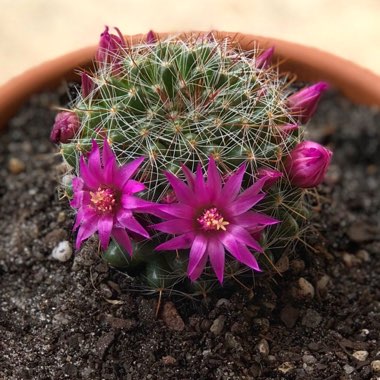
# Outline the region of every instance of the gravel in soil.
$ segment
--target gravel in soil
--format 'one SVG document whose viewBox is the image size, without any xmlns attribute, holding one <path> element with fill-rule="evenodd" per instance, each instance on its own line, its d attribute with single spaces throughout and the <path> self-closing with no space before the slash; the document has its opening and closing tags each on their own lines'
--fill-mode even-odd
<svg viewBox="0 0 380 380">
<path fill-rule="evenodd" d="M 283 379 L 377 379 L 380 375 L 380 260 L 380 115 L 379 110 L 353 105 L 337 94 L 331 93 L 325 97 L 316 116 L 309 126 L 310 137 L 330 146 L 335 152 L 332 166 L 318 197 L 313 196 L 314 215 L 305 237 L 306 247 L 299 243 L 287 262 L 282 263 L 284 273 L 266 282 L 258 282 L 253 291 L 213 296 L 199 302 L 178 296 L 162 299 L 159 317 L 155 318 L 158 295 L 147 295 L 131 287 L 131 280 L 123 274 L 109 268 L 97 255 L 97 242 L 91 239 L 80 252 L 71 255 L 73 213 L 56 190 L 64 170 L 56 148 L 47 140 L 55 112 L 49 109 L 52 104 L 63 104 L 62 92 L 37 95 L 9 122 L 10 129 L 0 135 L 0 287 L 0 379 Z"/>
</svg>

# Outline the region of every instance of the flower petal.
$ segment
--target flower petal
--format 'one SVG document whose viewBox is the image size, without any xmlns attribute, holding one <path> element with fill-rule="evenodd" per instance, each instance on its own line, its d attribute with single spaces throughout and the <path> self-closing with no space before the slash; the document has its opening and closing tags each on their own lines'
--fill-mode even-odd
<svg viewBox="0 0 380 380">
<path fill-rule="evenodd" d="M 75 223 L 73 229 L 74 230 L 75 230 L 83 223 L 87 223 L 87 221 L 93 219 L 91 218 L 97 217 L 97 215 L 95 211 L 92 208 L 88 207 L 80 207 L 78 211 L 76 217 Z"/>
<path fill-rule="evenodd" d="M 120 215 L 119 214 L 117 218 L 121 226 L 122 226 L 133 232 L 134 232 L 144 237 L 149 239 L 150 237 L 149 233 L 145 230 L 137 220 L 129 213 L 124 213 Z"/>
<path fill-rule="evenodd" d="M 197 266 L 194 269 L 189 277 L 191 281 L 196 281 L 200 276 L 204 270 L 205 267 L 207 262 L 208 256 L 207 254 L 204 254 L 201 259 Z"/>
<path fill-rule="evenodd" d="M 158 208 L 165 213 L 175 217 L 185 219 L 189 219 L 193 218 L 194 212 L 195 212 L 193 208 L 187 205 L 183 204 L 166 204 L 158 206 L 160 207 Z"/>
<path fill-rule="evenodd" d="M 190 220 L 182 219 L 174 219 L 167 221 L 153 225 L 152 227 L 159 231 L 171 234 L 183 234 L 193 230 L 193 225 L 191 221 Z"/>
<path fill-rule="evenodd" d="M 114 167 L 116 167 L 116 158 L 115 154 L 112 150 L 109 144 L 107 139 L 105 139 L 103 143 L 103 147 L 102 156 L 103 165 L 106 166 L 111 162 L 112 162 Z"/>
<path fill-rule="evenodd" d="M 247 248 L 244 244 L 240 244 L 236 241 L 232 235 L 229 235 L 224 239 L 223 244 L 231 254 L 233 256 L 240 262 L 257 271 L 261 271 L 258 265 L 257 261 L 254 256 Z"/>
<path fill-rule="evenodd" d="M 221 181 L 220 174 L 215 163 L 215 160 L 211 157 L 210 156 L 208 167 L 207 184 L 208 192 L 213 195 L 212 196 L 211 198 L 216 199 L 218 198 L 221 192 L 222 185 Z"/>
<path fill-rule="evenodd" d="M 202 263 L 202 259 L 204 255 L 208 255 L 206 253 L 207 243 L 207 239 L 202 235 L 197 235 L 194 240 L 190 250 L 188 269 L 188 274 L 190 278 L 190 279 L 195 280 L 194 276 L 195 277 L 193 272 L 197 273 Z"/>
<path fill-rule="evenodd" d="M 130 179 L 125 183 L 123 189 L 122 187 L 122 191 L 123 193 L 132 194 L 143 191 L 146 188 L 144 184 L 138 181 L 132 180 Z"/>
<path fill-rule="evenodd" d="M 194 175 L 189 168 L 184 165 L 181 166 L 181 167 L 184 174 L 189 187 L 192 189 L 194 189 L 195 177 Z"/>
<path fill-rule="evenodd" d="M 192 203 L 191 201 L 194 197 L 193 193 L 188 186 L 186 186 L 184 182 L 183 182 L 171 173 L 170 172 L 166 172 L 165 174 L 174 191 L 179 202 L 187 204 Z"/>
<path fill-rule="evenodd" d="M 241 227 L 236 225 L 229 225 L 228 228 L 228 232 L 222 239 L 223 244 L 224 242 L 225 236 L 229 235 L 233 236 L 235 240 L 248 246 L 254 249 L 259 252 L 263 252 L 262 248 L 259 244 L 248 232 L 248 231 Z"/>
<path fill-rule="evenodd" d="M 167 250 L 186 249 L 190 248 L 194 239 L 193 240 L 193 235 L 192 233 L 188 233 L 176 237 L 165 242 L 156 247 L 155 250 L 160 251 Z"/>
<path fill-rule="evenodd" d="M 120 245 L 128 252 L 131 257 L 132 255 L 132 245 L 129 236 L 125 230 L 125 229 L 118 228 L 114 228 L 112 231 L 112 236 L 117 242 Z"/>
<path fill-rule="evenodd" d="M 121 189 L 124 185 L 135 173 L 144 160 L 144 156 L 134 160 L 124 165 L 119 169 L 118 175 L 119 179 L 118 184 L 119 185 Z"/>
<path fill-rule="evenodd" d="M 252 195 L 250 198 L 247 193 L 244 197 L 240 196 L 231 204 L 228 207 L 228 209 L 233 216 L 241 215 L 242 214 L 246 212 L 259 202 L 266 196 L 263 192 L 262 194 Z M 244 191 L 244 193 L 242 195 L 246 193 Z"/>
<path fill-rule="evenodd" d="M 263 214 L 251 211 L 246 212 L 246 213 L 239 215 L 235 217 L 236 221 L 237 224 L 242 227 L 247 228 L 254 227 L 258 225 L 265 225 L 263 226 L 278 224 L 276 223 L 280 223 L 280 221 L 276 219 Z"/>
<path fill-rule="evenodd" d="M 108 246 L 110 237 L 111 236 L 111 232 L 113 228 L 113 215 L 110 215 L 106 214 L 101 217 L 98 221 L 98 232 L 101 245 L 104 250 L 106 250 Z"/>
<path fill-rule="evenodd" d="M 122 194 L 121 201 L 122 207 L 128 210 L 145 211 L 150 209 L 156 206 L 154 203 L 141 199 L 137 197 L 126 194 Z"/>
<path fill-rule="evenodd" d="M 243 164 L 232 174 L 226 183 L 222 190 L 222 195 L 221 193 L 222 198 L 228 199 L 232 201 L 233 200 L 237 197 L 240 191 L 243 178 L 246 171 L 246 165 Z"/>
<path fill-rule="evenodd" d="M 208 255 L 210 259 L 211 265 L 218 279 L 221 284 L 223 283 L 224 272 L 225 258 L 225 251 L 224 247 L 222 243 L 216 239 L 212 239 L 208 242 L 207 251 Z"/>
<path fill-rule="evenodd" d="M 82 223 L 78 231 L 76 242 L 76 249 L 79 250 L 82 243 L 82 242 L 95 233 L 98 227 L 98 218 L 99 217 L 95 216 L 93 218 L 89 219 L 86 220 L 85 223 Z"/>
<path fill-rule="evenodd" d="M 96 141 L 93 138 L 92 143 L 92 148 L 88 156 L 88 167 L 91 172 L 95 174 L 99 174 L 100 173 L 102 169 L 100 156 L 100 152 L 99 147 Z"/>
<path fill-rule="evenodd" d="M 79 163 L 80 169 L 80 175 L 82 178 L 86 186 L 91 189 L 94 190 L 98 189 L 99 186 L 101 181 L 99 179 L 95 174 L 90 171 L 87 165 L 84 160 L 84 156 L 81 156 L 80 159 L 80 165 Z"/>
</svg>

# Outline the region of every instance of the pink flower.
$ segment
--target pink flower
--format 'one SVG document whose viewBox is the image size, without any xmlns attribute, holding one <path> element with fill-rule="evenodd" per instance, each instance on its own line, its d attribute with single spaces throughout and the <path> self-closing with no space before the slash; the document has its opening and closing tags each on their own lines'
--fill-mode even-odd
<svg viewBox="0 0 380 380">
<path fill-rule="evenodd" d="M 98 49 L 96 53 L 96 59 L 99 64 L 114 64 L 118 66 L 120 65 L 120 55 L 123 50 L 126 46 L 124 38 L 122 34 L 118 28 L 114 28 L 118 35 L 110 34 L 108 25 L 107 27 L 106 25 L 105 30 L 102 34 L 101 33 Z"/>
<path fill-rule="evenodd" d="M 323 92 L 328 89 L 328 84 L 324 82 L 320 82 L 316 84 L 305 88 L 304 88 L 290 96 L 287 100 L 287 104 L 290 109 L 292 114 L 296 117 L 299 123 L 303 124 L 307 122 L 312 117 L 316 110 L 320 98 Z"/>
<path fill-rule="evenodd" d="M 134 217 L 134 213 L 139 212 L 149 213 L 152 204 L 133 195 L 144 190 L 145 186 L 141 182 L 131 179 L 145 158 L 142 157 L 122 166 L 117 166 L 116 157 L 105 139 L 101 156 L 97 141 L 93 140 L 92 147 L 86 164 L 84 157 L 80 156 L 80 176 L 73 179 L 74 196 L 70 204 L 74 208 L 78 209 L 74 229 L 79 228 L 76 241 L 76 249 L 80 248 L 82 242 L 98 231 L 102 248 L 106 250 L 111 236 L 132 255 L 132 249 L 131 241 L 126 229 L 149 239 L 149 234 Z"/>
<path fill-rule="evenodd" d="M 320 184 L 323 180 L 331 160 L 332 152 L 319 144 L 311 141 L 304 141 L 296 146 L 296 148 L 290 153 L 285 162 L 285 167 L 288 173 L 291 183 L 295 186 L 302 188 L 307 188 L 314 187 Z"/>
<path fill-rule="evenodd" d="M 250 248 L 257 252 L 262 252 L 262 248 L 252 235 L 262 231 L 266 226 L 275 224 L 279 221 L 250 209 L 264 198 L 265 194 L 261 190 L 270 177 L 263 177 L 239 195 L 245 170 L 244 164 L 232 174 L 224 185 L 214 160 L 210 157 L 206 182 L 199 164 L 195 175 L 186 167 L 182 168 L 186 178 L 186 184 L 168 171 L 166 175 L 175 193 L 178 203 L 160 205 L 159 209 L 163 214 L 166 221 L 152 226 L 157 230 L 177 236 L 158 246 L 156 250 L 165 250 L 190 249 L 188 272 L 189 277 L 193 281 L 199 277 L 204 269 L 208 258 L 221 284 L 224 276 L 225 249 L 240 262 L 255 270 L 260 271 L 258 264 Z"/>
<path fill-rule="evenodd" d="M 51 132 L 50 137 L 51 141 L 57 144 L 60 143 L 66 143 L 73 138 L 79 129 L 80 123 L 78 116 L 73 112 L 64 111 L 56 114 L 55 122 Z"/>
<path fill-rule="evenodd" d="M 262 69 L 264 69 L 270 66 L 273 54 L 274 54 L 274 47 L 272 47 L 264 51 L 257 57 L 256 62 L 256 67 Z"/>
</svg>

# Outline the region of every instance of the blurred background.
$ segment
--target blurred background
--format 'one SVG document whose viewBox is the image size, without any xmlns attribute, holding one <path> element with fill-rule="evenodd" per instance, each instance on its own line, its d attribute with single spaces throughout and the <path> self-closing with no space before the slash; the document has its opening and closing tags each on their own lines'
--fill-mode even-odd
<svg viewBox="0 0 380 380">
<path fill-rule="evenodd" d="M 29 68 L 47 60 L 88 45 L 96 44 L 105 25 L 118 26 L 125 35 L 146 32 L 150 29 L 157 31 L 221 30 L 243 32 L 274 37 L 316 47 L 346 58 L 370 69 L 380 75 L 380 0 L 200 0 L 23 0 L 0 0 L 0 84 Z"/>
</svg>

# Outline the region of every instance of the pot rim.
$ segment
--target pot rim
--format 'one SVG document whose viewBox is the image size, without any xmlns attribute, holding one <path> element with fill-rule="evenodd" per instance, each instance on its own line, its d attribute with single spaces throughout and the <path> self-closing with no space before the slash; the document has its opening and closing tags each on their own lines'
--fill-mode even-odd
<svg viewBox="0 0 380 380">
<path fill-rule="evenodd" d="M 299 80 L 311 82 L 325 80 L 333 87 L 339 90 L 354 103 L 380 106 L 380 76 L 350 61 L 319 49 L 273 38 L 241 33 L 211 31 L 218 40 L 229 37 L 243 49 L 248 50 L 258 45 L 262 48 L 275 47 L 274 59 L 278 58 L 280 62 L 280 71 L 294 73 Z M 44 89 L 53 88 L 66 80 L 78 80 L 80 69 L 90 68 L 98 46 L 90 46 L 64 55 L 46 62 L 27 70 L 19 75 L 14 77 L 0 87 L 0 128 L 4 126 L 9 119 L 30 95 Z M 195 31 L 186 33 L 155 33 L 161 39 L 173 35 L 183 38 L 193 35 L 207 34 L 208 32 Z M 126 44 L 135 44 L 142 41 L 146 38 L 146 34 L 125 35 Z"/>
</svg>

